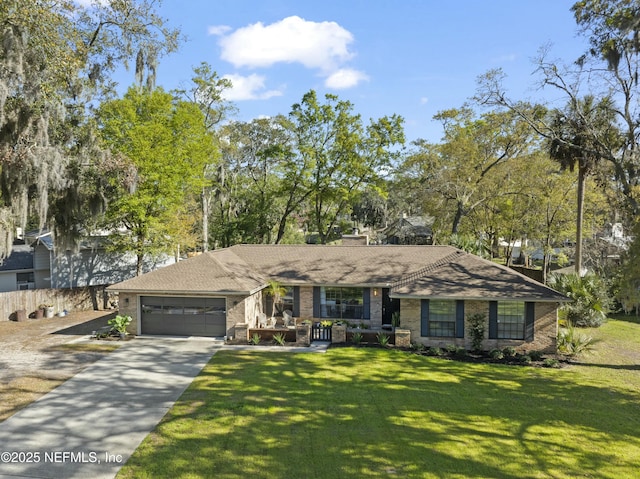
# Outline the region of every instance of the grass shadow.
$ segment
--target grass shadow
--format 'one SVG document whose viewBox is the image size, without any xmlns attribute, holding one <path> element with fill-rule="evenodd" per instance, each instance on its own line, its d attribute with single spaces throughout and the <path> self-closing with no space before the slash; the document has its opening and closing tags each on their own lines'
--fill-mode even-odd
<svg viewBox="0 0 640 479">
<path fill-rule="evenodd" d="M 465 363 L 407 354 L 401 351 L 373 348 L 336 348 L 323 355 L 229 352 L 218 353 L 129 461 L 119 477 L 202 477 L 215 473 L 216 477 L 243 478 L 314 477 L 318 478 L 405 477 L 436 478 L 446 477 L 503 478 L 577 477 L 594 470 L 603 478 L 631 477 L 640 454 L 639 423 L 640 395 L 581 382 L 572 371 Z"/>
</svg>

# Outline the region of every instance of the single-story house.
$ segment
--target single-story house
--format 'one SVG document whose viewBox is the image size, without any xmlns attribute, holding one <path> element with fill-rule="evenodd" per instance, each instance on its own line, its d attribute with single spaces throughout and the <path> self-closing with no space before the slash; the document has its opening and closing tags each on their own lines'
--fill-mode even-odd
<svg viewBox="0 0 640 479">
<path fill-rule="evenodd" d="M 559 293 L 510 269 L 449 246 L 409 246 L 238 245 L 228 248 L 212 251 L 111 286 L 107 289 L 119 293 L 120 313 L 132 316 L 131 332 L 135 334 L 234 337 L 236 325 L 241 324 L 240 330 L 257 327 L 260 313 L 268 314 L 266 289 L 268 281 L 274 280 L 286 287 L 287 293 L 280 308 L 292 310 L 294 317 L 315 320 L 338 319 L 376 329 L 392 323 L 393 314 L 399 312 L 401 328 L 410 330 L 412 342 L 441 347 L 452 344 L 470 349 L 471 339 L 467 327 L 467 317 L 477 313 L 486 316 L 485 349 L 510 346 L 523 350 L 555 351 L 557 330 L 557 309 L 567 298 Z"/>
</svg>

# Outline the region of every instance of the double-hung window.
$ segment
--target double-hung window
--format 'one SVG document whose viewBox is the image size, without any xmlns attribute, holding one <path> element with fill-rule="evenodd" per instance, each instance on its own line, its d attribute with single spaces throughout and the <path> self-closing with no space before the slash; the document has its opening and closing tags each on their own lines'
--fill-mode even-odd
<svg viewBox="0 0 640 479">
<path fill-rule="evenodd" d="M 525 335 L 525 302 L 498 302 L 497 307 L 497 339 L 524 339 Z"/>
<path fill-rule="evenodd" d="M 465 302 L 462 300 L 421 299 L 420 319 L 421 337 L 435 337 L 464 338 L 464 330 L 465 326 L 464 319 Z"/>
<path fill-rule="evenodd" d="M 456 337 L 456 301 L 446 300 L 429 300 L 429 315 L 428 326 L 429 336 L 436 337 Z"/>
</svg>

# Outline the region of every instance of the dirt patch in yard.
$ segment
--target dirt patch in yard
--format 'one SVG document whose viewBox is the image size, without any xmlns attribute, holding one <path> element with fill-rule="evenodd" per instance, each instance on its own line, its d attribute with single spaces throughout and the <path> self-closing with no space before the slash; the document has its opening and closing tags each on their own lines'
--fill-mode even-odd
<svg viewBox="0 0 640 479">
<path fill-rule="evenodd" d="M 74 343 L 85 338 L 100 327 L 106 325 L 108 320 L 117 313 L 108 311 L 71 312 L 68 316 L 48 319 L 29 320 L 24 322 L 0 321 L 0 421 L 5 419 L 20 409 L 68 379 L 118 346 L 112 343 L 108 347 L 104 343 L 78 344 Z"/>
</svg>

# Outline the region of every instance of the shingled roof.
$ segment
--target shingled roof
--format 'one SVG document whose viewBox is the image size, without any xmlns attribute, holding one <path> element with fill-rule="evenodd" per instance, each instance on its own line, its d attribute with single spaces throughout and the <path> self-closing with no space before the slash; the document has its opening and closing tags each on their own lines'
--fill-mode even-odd
<svg viewBox="0 0 640 479">
<path fill-rule="evenodd" d="M 122 292 L 143 292 L 149 294 L 233 294 L 250 294 L 263 288 L 267 280 L 247 265 L 244 261 L 237 257 L 231 249 L 222 249 L 196 256 L 111 286 L 109 289 Z"/>
<path fill-rule="evenodd" d="M 393 297 L 441 297 L 465 299 L 480 298 L 546 301 L 562 301 L 564 296 L 516 272 L 449 246 L 399 246 L 393 245 L 365 246 L 277 245 L 236 245 L 229 248 L 211 251 L 109 287 L 113 291 L 164 294 L 250 294 L 265 287 L 268 280 L 275 280 L 287 285 L 339 285 L 377 287 L 390 287 Z"/>
<path fill-rule="evenodd" d="M 417 298 L 479 300 L 503 300 L 549 302 L 569 301 L 567 297 L 536 281 L 511 269 L 480 258 L 467 253 L 463 253 L 434 267 L 424 274 L 412 281 L 400 282 L 391 289 L 391 297 L 402 298 Z"/>
</svg>

